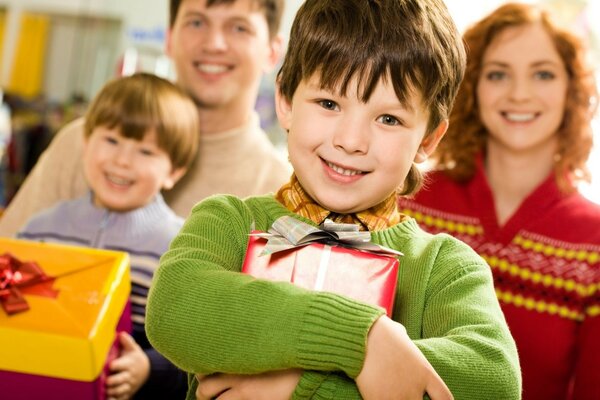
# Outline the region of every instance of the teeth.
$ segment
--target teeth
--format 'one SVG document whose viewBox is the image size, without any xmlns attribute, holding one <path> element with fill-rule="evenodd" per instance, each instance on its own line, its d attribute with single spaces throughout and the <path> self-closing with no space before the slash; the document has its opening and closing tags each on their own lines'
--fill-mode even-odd
<svg viewBox="0 0 600 400">
<path fill-rule="evenodd" d="M 361 171 L 345 169 L 329 162 L 327 162 L 327 165 L 333 170 L 337 173 L 343 175 L 348 176 L 352 176 L 357 175 L 362 173 Z"/>
<path fill-rule="evenodd" d="M 216 74 L 226 72 L 229 68 L 223 65 L 209 64 L 200 64 L 199 63 L 198 68 L 201 72 L 212 74 Z"/>
<path fill-rule="evenodd" d="M 525 122 L 533 120 L 535 118 L 535 114 L 533 113 L 522 114 L 512 113 L 506 113 L 505 115 L 507 119 L 508 119 L 515 122 Z"/>
<path fill-rule="evenodd" d="M 112 183 L 116 184 L 117 185 L 130 185 L 132 182 L 133 181 L 129 180 L 112 175 L 106 175 L 107 179 Z"/>
</svg>

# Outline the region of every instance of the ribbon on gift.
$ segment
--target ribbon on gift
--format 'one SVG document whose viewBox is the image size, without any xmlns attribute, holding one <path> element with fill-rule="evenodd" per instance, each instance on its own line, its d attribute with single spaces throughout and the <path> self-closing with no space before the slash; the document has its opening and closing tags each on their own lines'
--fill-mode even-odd
<svg viewBox="0 0 600 400">
<path fill-rule="evenodd" d="M 268 232 L 253 232 L 251 235 L 267 239 L 267 243 L 260 255 L 267 255 L 315 243 L 323 243 L 329 245 L 338 245 L 383 255 L 398 256 L 402 256 L 402 253 L 393 249 L 383 246 L 371 242 L 371 234 L 367 231 L 360 231 L 358 225 L 354 224 L 340 223 L 336 223 L 327 218 L 318 228 L 303 222 L 290 216 L 282 216 L 274 222 Z"/>
<path fill-rule="evenodd" d="M 6 253 L 0 256 L 0 303 L 7 314 L 11 315 L 20 312 L 28 311 L 29 306 L 24 296 L 23 292 L 48 297 L 56 297 L 59 292 L 51 288 L 51 284 L 55 278 L 46 275 L 40 266 L 34 262 L 22 262 L 10 254 Z"/>
</svg>

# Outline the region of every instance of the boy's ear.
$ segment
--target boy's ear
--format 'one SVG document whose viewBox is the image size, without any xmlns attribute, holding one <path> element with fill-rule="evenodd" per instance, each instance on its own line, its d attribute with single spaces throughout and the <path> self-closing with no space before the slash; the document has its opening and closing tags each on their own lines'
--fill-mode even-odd
<svg viewBox="0 0 600 400">
<path fill-rule="evenodd" d="M 449 125 L 448 120 L 443 120 L 434 130 L 434 131 L 425 137 L 421 143 L 417 152 L 415 156 L 414 163 L 421 163 L 425 162 L 434 151 L 445 134 L 447 130 Z"/>
<path fill-rule="evenodd" d="M 173 169 L 167 178 L 163 183 L 162 187 L 164 190 L 168 190 L 172 189 L 175 184 L 184 176 L 187 171 L 187 168 L 181 167 L 182 168 Z"/>
<path fill-rule="evenodd" d="M 277 82 L 275 92 L 275 106 L 276 112 L 280 125 L 284 130 L 289 131 L 291 124 L 291 120 L 292 116 L 291 109 L 292 107 L 291 102 L 286 99 L 281 93 L 279 89 L 279 85 Z"/>
</svg>

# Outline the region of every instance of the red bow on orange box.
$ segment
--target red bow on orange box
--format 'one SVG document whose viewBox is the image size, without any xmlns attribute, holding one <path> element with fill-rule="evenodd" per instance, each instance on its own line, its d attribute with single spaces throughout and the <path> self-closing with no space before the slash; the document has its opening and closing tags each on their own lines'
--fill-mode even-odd
<svg viewBox="0 0 600 400">
<path fill-rule="evenodd" d="M 20 312 L 27 311 L 29 306 L 23 294 L 31 294 L 48 297 L 56 297 L 59 293 L 51 287 L 54 280 L 55 279 L 45 274 L 41 267 L 36 262 L 22 262 L 10 254 L 6 253 L 0 256 L 0 303 L 7 314 L 11 315 Z"/>
</svg>

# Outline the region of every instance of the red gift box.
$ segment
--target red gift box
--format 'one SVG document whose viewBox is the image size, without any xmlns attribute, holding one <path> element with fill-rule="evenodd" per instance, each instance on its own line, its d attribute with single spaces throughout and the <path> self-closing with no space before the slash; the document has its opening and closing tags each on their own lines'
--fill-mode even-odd
<svg viewBox="0 0 600 400">
<path fill-rule="evenodd" d="M 251 235 L 242 269 L 242 272 L 259 278 L 275 281 L 286 281 L 311 290 L 325 291 L 341 294 L 366 303 L 380 306 L 386 310 L 388 316 L 392 315 L 398 276 L 399 262 L 397 258 L 389 255 L 382 255 L 337 245 L 318 243 L 312 243 L 299 247 L 270 254 L 261 255 L 267 243 L 267 239 Z"/>
</svg>

